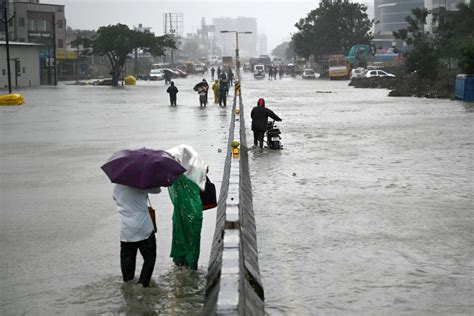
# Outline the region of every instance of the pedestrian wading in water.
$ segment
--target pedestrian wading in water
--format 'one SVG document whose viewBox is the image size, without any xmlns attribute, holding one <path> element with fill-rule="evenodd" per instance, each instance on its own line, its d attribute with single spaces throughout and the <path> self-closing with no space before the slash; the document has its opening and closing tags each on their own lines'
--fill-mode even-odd
<svg viewBox="0 0 474 316">
<path fill-rule="evenodd" d="M 169 95 L 170 101 L 170 105 L 172 106 L 176 106 L 177 96 L 178 90 L 173 81 L 171 81 L 170 85 L 167 90 L 167 92 Z"/>
<path fill-rule="evenodd" d="M 137 251 L 139 250 L 143 258 L 143 265 L 138 282 L 145 287 L 149 286 L 156 259 L 156 243 L 154 226 L 148 210 L 148 193 L 159 193 L 161 189 L 157 188 L 146 190 L 140 190 L 125 185 L 115 184 L 113 192 L 113 198 L 117 205 L 120 221 L 120 259 L 123 281 L 126 282 L 133 280 L 135 276 L 135 272 Z"/>
<path fill-rule="evenodd" d="M 268 116 L 276 121 L 282 121 L 280 117 L 279 117 L 271 110 L 265 107 L 265 100 L 262 98 L 260 98 L 257 103 L 257 106 L 254 107 L 251 112 L 252 124 L 252 129 L 254 136 L 254 146 L 257 147 L 257 144 L 261 148 L 263 148 L 264 135 L 267 128 L 268 122 Z"/>
<path fill-rule="evenodd" d="M 172 218 L 173 231 L 172 236 L 172 243 L 170 256 L 177 267 L 185 267 L 195 270 L 198 268 L 198 261 L 200 253 L 200 249 L 201 233 L 203 217 L 203 207 L 201 199 L 200 192 L 205 190 L 206 178 L 208 167 L 193 148 L 187 145 L 181 145 L 168 150 L 167 151 L 171 154 L 186 168 L 186 172 L 177 179 L 168 189 L 170 197 L 174 207 Z"/>
</svg>

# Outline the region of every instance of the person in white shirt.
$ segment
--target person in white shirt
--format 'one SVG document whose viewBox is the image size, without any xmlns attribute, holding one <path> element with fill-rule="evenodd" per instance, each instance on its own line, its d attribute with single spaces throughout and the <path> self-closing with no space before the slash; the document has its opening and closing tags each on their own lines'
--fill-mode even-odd
<svg viewBox="0 0 474 316">
<path fill-rule="evenodd" d="M 155 188 L 147 190 L 141 190 L 115 183 L 113 193 L 113 198 L 116 202 L 121 226 L 120 231 L 121 251 L 120 249 L 121 269 L 124 282 L 134 280 L 137 250 L 139 250 L 144 260 L 139 280 L 137 282 L 148 288 L 153 271 L 156 259 L 156 243 L 153 223 L 149 214 L 147 201 L 148 197 L 148 193 L 157 193 L 161 192 L 160 188 Z"/>
</svg>

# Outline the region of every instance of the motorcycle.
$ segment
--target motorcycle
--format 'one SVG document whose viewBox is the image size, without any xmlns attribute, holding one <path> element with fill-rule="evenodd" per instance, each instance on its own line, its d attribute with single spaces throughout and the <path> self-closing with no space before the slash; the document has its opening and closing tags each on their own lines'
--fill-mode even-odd
<svg viewBox="0 0 474 316">
<path fill-rule="evenodd" d="M 275 125 L 275 121 L 273 120 L 268 122 L 266 132 L 265 131 L 267 143 L 268 148 L 273 149 L 282 149 L 283 147 L 280 136 L 281 132 L 279 128 Z"/>
</svg>

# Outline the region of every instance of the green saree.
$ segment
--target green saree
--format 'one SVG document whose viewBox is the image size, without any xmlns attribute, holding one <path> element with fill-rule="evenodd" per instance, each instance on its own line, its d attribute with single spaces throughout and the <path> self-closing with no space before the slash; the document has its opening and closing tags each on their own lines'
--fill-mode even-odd
<svg viewBox="0 0 474 316">
<path fill-rule="evenodd" d="M 202 211 L 202 204 L 200 196 L 200 190 L 198 186 L 184 175 L 181 175 L 168 189 L 170 197 L 174 207 L 173 217 L 172 215 L 173 228 L 171 252 L 170 257 L 172 257 L 176 265 L 181 266 L 183 265 L 191 269 L 197 269 L 200 250 L 200 242 L 203 216 Z"/>
</svg>

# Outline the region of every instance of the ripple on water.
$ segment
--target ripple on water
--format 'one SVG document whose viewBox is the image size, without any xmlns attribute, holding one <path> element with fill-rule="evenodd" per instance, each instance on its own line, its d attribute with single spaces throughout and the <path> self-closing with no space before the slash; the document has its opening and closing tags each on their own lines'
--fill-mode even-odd
<svg viewBox="0 0 474 316">
<path fill-rule="evenodd" d="M 180 315 L 184 314 L 195 315 L 199 314 L 203 306 L 205 290 L 205 271 L 193 271 L 186 269 L 179 269 L 174 267 L 159 276 L 157 280 L 152 280 L 149 288 L 144 288 L 140 285 L 133 282 L 124 283 L 120 276 L 109 276 L 97 281 L 74 289 L 61 299 L 57 300 L 55 306 L 59 310 L 66 310 L 71 313 L 128 315 Z"/>
</svg>

